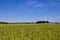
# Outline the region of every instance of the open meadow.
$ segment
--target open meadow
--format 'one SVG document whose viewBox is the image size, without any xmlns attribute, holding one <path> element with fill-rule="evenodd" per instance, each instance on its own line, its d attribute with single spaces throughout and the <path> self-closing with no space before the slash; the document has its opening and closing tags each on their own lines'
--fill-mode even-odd
<svg viewBox="0 0 60 40">
<path fill-rule="evenodd" d="M 0 24 L 0 40 L 60 40 L 60 24 Z"/>
</svg>

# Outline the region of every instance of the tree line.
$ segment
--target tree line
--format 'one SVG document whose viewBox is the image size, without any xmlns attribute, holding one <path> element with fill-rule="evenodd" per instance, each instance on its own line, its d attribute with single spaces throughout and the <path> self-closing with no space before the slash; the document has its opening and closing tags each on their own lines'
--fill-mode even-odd
<svg viewBox="0 0 60 40">
<path fill-rule="evenodd" d="M 38 21 L 34 22 L 18 22 L 14 23 L 4 22 L 0 22 L 0 24 L 33 24 L 37 23 L 35 24 L 42 23 L 49 23 L 49 21 Z"/>
</svg>

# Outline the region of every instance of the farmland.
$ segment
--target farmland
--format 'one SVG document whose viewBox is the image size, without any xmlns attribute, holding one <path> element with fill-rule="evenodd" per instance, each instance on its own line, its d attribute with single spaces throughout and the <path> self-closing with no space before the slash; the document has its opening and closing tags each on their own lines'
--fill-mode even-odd
<svg viewBox="0 0 60 40">
<path fill-rule="evenodd" d="M 60 40 L 60 24 L 0 24 L 0 40 Z"/>
</svg>

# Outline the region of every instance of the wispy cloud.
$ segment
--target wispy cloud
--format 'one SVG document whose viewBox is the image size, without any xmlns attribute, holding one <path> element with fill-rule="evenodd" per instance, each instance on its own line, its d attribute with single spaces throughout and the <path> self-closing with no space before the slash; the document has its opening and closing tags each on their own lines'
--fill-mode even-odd
<svg viewBox="0 0 60 40">
<path fill-rule="evenodd" d="M 43 7 L 46 5 L 42 3 L 41 3 L 38 1 L 25 1 L 24 4 L 23 4 L 17 8 L 21 9 L 30 8 L 34 8 Z"/>
<path fill-rule="evenodd" d="M 60 7 L 60 3 L 56 2 L 52 2 L 48 4 L 50 5 L 48 6 L 55 7 Z"/>
<path fill-rule="evenodd" d="M 53 2 L 51 3 L 49 4 L 52 5 L 60 6 L 60 3 Z"/>
<path fill-rule="evenodd" d="M 23 10 L 21 9 L 25 9 L 21 6 L 17 6 L 16 9 Z"/>
<path fill-rule="evenodd" d="M 44 3 L 39 1 L 33 0 L 28 0 L 30 1 L 26 1 L 21 5 L 16 8 L 21 9 L 25 9 L 29 8 L 27 9 L 32 8 L 30 9 L 36 8 L 47 7 L 53 7 L 51 6 L 56 7 L 60 7 L 60 5 L 59 0 L 45 0 L 48 2 Z"/>
<path fill-rule="evenodd" d="M 60 0 L 48 0 L 47 6 L 48 5 L 49 6 L 60 7 Z"/>
<path fill-rule="evenodd" d="M 25 3 L 26 7 L 35 7 L 33 8 L 40 7 L 44 7 L 46 5 L 37 1 L 28 1 L 27 3 L 26 1 L 26 5 Z"/>
<path fill-rule="evenodd" d="M 38 5 L 34 5 L 34 7 L 38 8 L 39 7 L 45 7 L 45 4 L 36 4 Z"/>
</svg>

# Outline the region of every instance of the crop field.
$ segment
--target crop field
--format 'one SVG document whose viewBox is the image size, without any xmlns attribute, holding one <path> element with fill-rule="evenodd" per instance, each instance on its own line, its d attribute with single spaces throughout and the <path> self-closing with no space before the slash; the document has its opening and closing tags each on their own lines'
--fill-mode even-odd
<svg viewBox="0 0 60 40">
<path fill-rule="evenodd" d="M 0 40 L 60 40 L 60 24 L 0 24 Z"/>
</svg>

